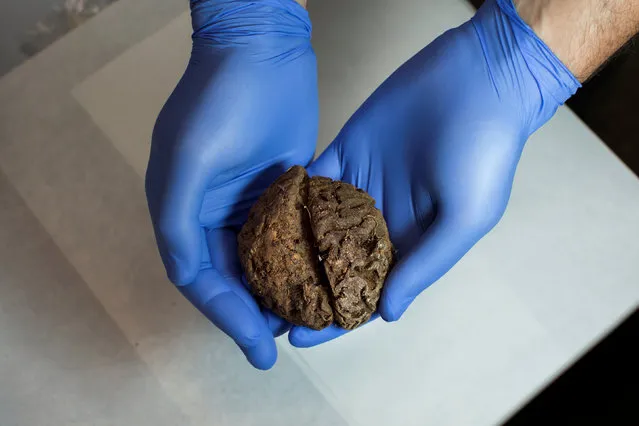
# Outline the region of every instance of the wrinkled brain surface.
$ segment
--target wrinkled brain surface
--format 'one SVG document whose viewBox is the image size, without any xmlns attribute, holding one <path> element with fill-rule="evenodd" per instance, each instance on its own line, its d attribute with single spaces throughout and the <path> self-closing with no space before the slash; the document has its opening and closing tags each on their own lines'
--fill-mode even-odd
<svg viewBox="0 0 639 426">
<path fill-rule="evenodd" d="M 238 237 L 239 256 L 251 290 L 260 303 L 291 323 L 319 330 L 334 322 L 345 329 L 353 329 L 367 321 L 376 309 L 383 285 L 393 261 L 393 250 L 386 224 L 381 212 L 375 208 L 375 200 L 362 190 L 347 183 L 320 177 L 309 177 L 303 167 L 294 166 L 276 180 L 262 195 L 250 211 L 248 219 Z"/>
</svg>

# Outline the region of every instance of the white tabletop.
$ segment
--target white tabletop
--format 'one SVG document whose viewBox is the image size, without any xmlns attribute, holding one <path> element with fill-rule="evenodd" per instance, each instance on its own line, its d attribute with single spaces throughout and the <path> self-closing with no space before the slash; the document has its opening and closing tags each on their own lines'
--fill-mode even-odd
<svg viewBox="0 0 639 426">
<path fill-rule="evenodd" d="M 142 180 L 153 119 L 184 68 L 190 48 L 188 15 L 182 3 L 171 0 L 120 0 L 98 16 L 0 80 L 0 262 L 0 411 L 3 425 L 116 425 L 389 425 L 489 425 L 501 421 L 622 319 L 639 302 L 639 182 L 572 113 L 564 109 L 526 145 L 509 208 L 501 224 L 445 277 L 423 294 L 397 324 L 377 322 L 334 342 L 309 350 L 292 349 L 284 338 L 279 340 L 280 358 L 272 372 L 253 371 L 233 344 L 203 319 L 168 283 L 156 252 L 146 209 Z M 445 29 L 462 23 L 473 11 L 463 0 L 323 0 L 310 3 L 319 65 L 321 110 L 320 149 L 325 147 L 354 110 L 388 74 Z"/>
</svg>

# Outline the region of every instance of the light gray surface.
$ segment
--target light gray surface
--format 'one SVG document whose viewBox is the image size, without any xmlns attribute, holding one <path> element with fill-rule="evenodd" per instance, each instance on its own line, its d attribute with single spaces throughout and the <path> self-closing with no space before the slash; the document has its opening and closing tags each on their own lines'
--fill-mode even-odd
<svg viewBox="0 0 639 426">
<path fill-rule="evenodd" d="M 0 173 L 0 310 L 0 421 L 3 426 L 31 425 L 38 426 L 69 424 L 87 425 L 136 424 L 172 425 L 186 424 L 187 418 L 167 395 L 128 341 L 50 237 L 11 186 L 4 175 Z"/>
<path fill-rule="evenodd" d="M 143 195 L 144 160 L 155 113 L 185 66 L 189 29 L 185 6 L 173 0 L 122 0 L 0 81 L 0 169 L 6 175 L 2 198 L 11 219 L 0 221 L 0 234 L 19 245 L 1 258 L 0 303 L 0 321 L 8 326 L 0 332 L 0 384 L 9 381 L 23 392 L 0 391 L 0 410 L 12 425 L 32 425 L 33 420 L 47 418 L 53 424 L 81 424 L 74 410 L 87 399 L 85 415 L 97 412 L 104 424 L 156 424 L 152 417 L 138 422 L 138 410 L 156 411 L 166 424 L 265 425 L 342 425 L 351 425 L 493 424 L 505 416 L 593 342 L 637 302 L 639 183 L 570 112 L 563 110 L 527 147 L 505 221 L 447 276 L 422 296 L 399 324 L 376 323 L 337 341 L 312 350 L 294 351 L 281 339 L 279 364 L 269 374 L 252 371 L 234 346 L 195 312 L 166 281 L 155 249 Z M 315 47 L 319 61 L 321 110 L 320 148 L 326 145 L 357 106 L 397 66 L 442 31 L 468 17 L 471 9 L 461 0 L 397 1 L 365 0 L 323 0 L 312 7 Z M 48 274 L 54 288 L 68 288 L 69 300 L 46 290 Z M 76 357 L 85 354 L 76 371 L 56 360 Z M 140 406 L 127 405 L 119 395 L 120 389 Z M 90 366 L 107 361 L 106 369 L 94 374 Z M 42 263 L 42 282 L 31 267 Z M 36 330 L 43 324 L 50 326 L 44 336 Z"/>
</svg>

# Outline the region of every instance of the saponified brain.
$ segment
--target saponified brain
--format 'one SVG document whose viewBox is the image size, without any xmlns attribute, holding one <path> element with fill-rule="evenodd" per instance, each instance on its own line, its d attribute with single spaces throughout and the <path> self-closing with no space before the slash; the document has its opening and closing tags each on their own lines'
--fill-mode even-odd
<svg viewBox="0 0 639 426">
<path fill-rule="evenodd" d="M 319 330 L 334 322 L 346 329 L 353 329 L 367 321 L 376 310 L 384 282 L 393 262 L 393 250 L 385 220 L 379 210 L 375 208 L 375 200 L 365 192 L 350 184 L 321 177 L 309 177 L 303 167 L 295 166 L 277 179 L 262 195 L 250 211 L 248 219 L 238 237 L 239 254 L 251 291 L 260 303 L 291 323 Z"/>
</svg>

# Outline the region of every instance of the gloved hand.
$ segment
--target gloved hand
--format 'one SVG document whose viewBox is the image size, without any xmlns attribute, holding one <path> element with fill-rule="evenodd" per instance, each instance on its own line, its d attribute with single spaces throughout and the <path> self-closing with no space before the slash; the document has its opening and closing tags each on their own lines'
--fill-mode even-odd
<svg viewBox="0 0 639 426">
<path fill-rule="evenodd" d="M 358 110 L 331 145 L 310 168 L 311 173 L 344 180 L 365 189 L 375 198 L 387 221 L 392 239 L 398 251 L 399 261 L 387 279 L 377 311 L 385 321 L 394 321 L 400 318 L 414 298 L 449 270 L 465 253 L 499 221 L 506 207 L 516 167 L 527 138 L 550 118 L 564 101 L 576 91 L 580 84 L 562 63 L 518 16 L 510 0 L 489 0 L 470 21 L 442 35 L 391 75 Z M 296 326 L 289 333 L 289 340 L 296 346 L 311 346 L 342 335 L 346 331 L 333 326 L 319 332 Z"/>
<path fill-rule="evenodd" d="M 288 325 L 271 313 L 262 312 L 243 284 L 236 246 L 236 235 L 257 197 L 274 179 L 294 164 L 307 164 L 313 156 L 317 136 L 318 114 L 316 59 L 310 43 L 311 25 L 306 11 L 293 0 L 191 0 L 193 50 L 186 71 L 158 117 L 154 131 L 146 179 L 147 198 L 161 256 L 170 278 L 198 309 L 239 345 L 251 364 L 260 369 L 271 368 L 277 357 L 274 336 L 286 331 Z"/>
</svg>

